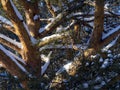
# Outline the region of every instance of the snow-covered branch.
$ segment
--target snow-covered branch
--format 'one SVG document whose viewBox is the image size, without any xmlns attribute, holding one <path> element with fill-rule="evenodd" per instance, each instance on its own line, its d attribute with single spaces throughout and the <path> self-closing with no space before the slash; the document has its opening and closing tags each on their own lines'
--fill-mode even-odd
<svg viewBox="0 0 120 90">
<path fill-rule="evenodd" d="M 12 33 L 16 34 L 15 31 L 14 27 L 6 23 L 5 23 L 0 20 L 0 30 L 4 30 L 5 29 L 12 32 Z"/>
<path fill-rule="evenodd" d="M 43 75 L 47 69 L 50 63 L 50 57 L 52 53 L 52 51 L 50 51 L 48 55 L 49 56 L 46 56 L 42 54 L 41 57 L 42 60 L 45 61 L 45 64 L 42 66 L 41 75 Z"/>
<path fill-rule="evenodd" d="M 0 53 L 1 60 L 5 60 L 3 61 L 2 62 L 6 65 L 9 64 L 15 66 L 18 66 L 13 68 L 19 68 L 20 69 L 27 74 L 28 74 L 27 70 L 19 63 L 18 62 L 14 57 L 9 54 L 8 50 L 6 50 L 1 44 L 0 47 L 0 51 L 1 55 Z M 11 68 L 13 67 L 9 67 L 9 69 Z M 8 65 L 8 66 L 9 66 L 10 65 Z"/>
<path fill-rule="evenodd" d="M 23 64 L 26 65 L 25 61 L 21 58 L 13 53 L 7 50 L 10 55 Z"/>
<path fill-rule="evenodd" d="M 105 36 L 104 33 L 102 38 L 104 40 L 102 41 L 101 46 L 103 46 L 109 43 L 120 34 L 120 25 L 118 26 L 112 30 L 107 34 Z"/>
<path fill-rule="evenodd" d="M 23 20 L 23 17 L 22 16 L 14 4 L 12 0 L 10 0 L 10 2 L 17 16 L 20 20 Z"/>
<path fill-rule="evenodd" d="M 51 23 L 48 24 L 45 28 L 46 31 L 48 31 L 55 26 L 57 25 L 55 24 L 58 24 L 63 18 L 65 13 L 59 13 L 61 14 L 57 14 L 59 15 L 53 19 Z"/>
<path fill-rule="evenodd" d="M 7 24 L 11 26 L 13 26 L 11 22 L 6 18 L 0 15 L 0 22 Z"/>
<path fill-rule="evenodd" d="M 56 45 L 47 45 L 43 47 L 42 46 L 39 50 L 41 51 L 47 49 L 74 49 L 75 46 L 78 50 L 81 49 L 86 49 L 87 47 L 87 45 L 78 44 L 70 45 L 65 45 L 60 44 Z"/>
<path fill-rule="evenodd" d="M 17 41 L 10 38 L 2 34 L 0 34 L 0 43 L 1 43 L 7 46 L 8 47 L 12 48 L 12 49 L 17 51 L 20 52 L 22 48 L 22 47 L 21 43 L 17 42 Z"/>
<path fill-rule="evenodd" d="M 69 32 L 65 32 L 65 33 L 58 34 L 54 34 L 50 36 L 45 37 L 39 40 L 37 44 L 38 47 L 40 47 L 50 43 L 57 40 L 62 39 L 69 36 Z"/>
<path fill-rule="evenodd" d="M 118 25 L 118 26 L 109 32 L 110 33 L 104 34 L 103 32 L 102 38 L 103 40 L 108 37 L 114 33 L 118 31 L 120 31 L 120 25 Z"/>
</svg>

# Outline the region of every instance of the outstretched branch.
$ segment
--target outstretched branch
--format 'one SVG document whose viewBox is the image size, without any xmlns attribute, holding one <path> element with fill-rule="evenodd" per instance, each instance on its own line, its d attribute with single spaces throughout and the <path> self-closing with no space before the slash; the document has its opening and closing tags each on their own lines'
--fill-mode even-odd
<svg viewBox="0 0 120 90">
<path fill-rule="evenodd" d="M 69 36 L 69 32 L 64 32 L 66 33 L 58 34 L 54 34 L 50 36 L 45 37 L 39 40 L 39 42 L 37 44 L 38 47 L 41 47 L 50 43 L 54 41 L 62 39 Z"/>
<path fill-rule="evenodd" d="M 52 15 L 54 18 L 56 15 L 56 14 L 53 9 L 51 3 L 50 5 L 50 1 L 49 0 L 45 0 L 45 1 L 47 5 L 47 7 L 49 11 Z"/>
<path fill-rule="evenodd" d="M 8 24 L 4 23 L 0 21 L 0 26 L 1 24 L 0 29 L 1 30 L 5 29 L 9 31 L 10 31 L 15 34 L 16 34 L 14 27 Z"/>
<path fill-rule="evenodd" d="M 111 32 L 106 35 L 107 36 L 102 36 L 104 37 L 102 43 L 101 41 L 101 46 L 105 45 L 112 41 L 113 39 L 119 35 L 120 35 L 120 25 L 118 26 L 112 30 L 110 31 Z"/>
<path fill-rule="evenodd" d="M 17 52 L 21 53 L 22 47 L 21 43 L 20 43 L 16 41 L 11 39 L 11 38 L 4 36 L 6 35 L 0 34 L 0 43 L 7 46 L 8 47 L 12 49 L 17 51 Z"/>
</svg>

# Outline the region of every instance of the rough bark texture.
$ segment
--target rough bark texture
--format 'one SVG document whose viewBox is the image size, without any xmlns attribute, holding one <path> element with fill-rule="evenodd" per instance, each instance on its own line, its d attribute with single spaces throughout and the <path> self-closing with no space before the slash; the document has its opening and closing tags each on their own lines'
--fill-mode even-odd
<svg viewBox="0 0 120 90">
<path fill-rule="evenodd" d="M 39 0 L 35 0 L 33 3 L 29 2 L 29 3 L 25 0 L 19 0 L 20 4 L 23 6 L 25 11 L 24 10 L 25 13 L 26 21 L 29 29 L 32 36 L 37 38 L 39 33 L 38 33 L 40 26 L 39 18 L 40 18 L 39 14 L 38 1 Z"/>
</svg>

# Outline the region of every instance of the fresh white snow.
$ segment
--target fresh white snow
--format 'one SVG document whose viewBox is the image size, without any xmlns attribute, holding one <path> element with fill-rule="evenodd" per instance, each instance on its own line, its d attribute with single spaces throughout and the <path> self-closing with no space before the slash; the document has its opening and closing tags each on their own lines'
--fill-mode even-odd
<svg viewBox="0 0 120 90">
<path fill-rule="evenodd" d="M 0 34 L 0 38 L 2 38 L 7 41 L 17 46 L 22 49 L 22 44 L 18 42 L 17 41 L 10 38 L 2 34 Z"/>
<path fill-rule="evenodd" d="M 103 64 L 102 64 L 101 68 L 104 69 L 109 66 L 109 59 L 105 59 Z"/>
<path fill-rule="evenodd" d="M 72 64 L 72 62 L 69 63 L 63 66 L 64 69 L 68 72 L 69 72 L 69 70 Z"/>
</svg>

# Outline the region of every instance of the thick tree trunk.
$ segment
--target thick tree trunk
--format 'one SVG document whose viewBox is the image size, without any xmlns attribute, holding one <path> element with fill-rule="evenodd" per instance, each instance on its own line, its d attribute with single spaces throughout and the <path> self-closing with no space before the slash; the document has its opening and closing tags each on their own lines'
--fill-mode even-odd
<svg viewBox="0 0 120 90">
<path fill-rule="evenodd" d="M 104 29 L 104 0 L 95 0 L 95 12 L 94 16 L 95 14 L 94 24 L 94 28 L 91 38 L 90 42 L 90 46 L 88 47 L 94 47 L 98 46 L 99 47 L 98 45 L 101 43 L 102 39 L 102 33 Z"/>
<path fill-rule="evenodd" d="M 11 21 L 16 31 L 16 34 L 19 38 L 23 48 L 22 47 L 21 53 L 20 53 L 22 57 L 31 68 L 27 70 L 31 70 L 31 69 L 36 73 L 34 74 L 38 76 L 38 72 L 40 76 L 41 68 L 41 60 L 39 54 L 38 56 L 39 52 L 37 47 L 36 49 L 36 46 L 32 45 L 31 38 L 28 33 L 26 29 L 27 29 L 24 23 L 26 22 L 22 21 L 21 22 L 21 17 L 17 17 L 19 16 L 17 15 L 15 10 L 13 9 L 16 8 L 12 6 L 14 5 L 12 5 L 10 0 L 5 0 L 7 1 L 1 0 L 2 5 L 4 10 L 5 10 L 8 17 Z M 35 22 L 33 26 L 36 27 L 37 27 L 35 24 Z M 34 28 L 34 30 L 39 30 L 35 28 Z M 30 10 L 31 12 L 31 7 Z M 32 18 L 33 21 L 33 16 Z M 32 25 L 31 27 L 33 28 Z M 31 14 L 33 15 L 33 13 Z"/>
</svg>

